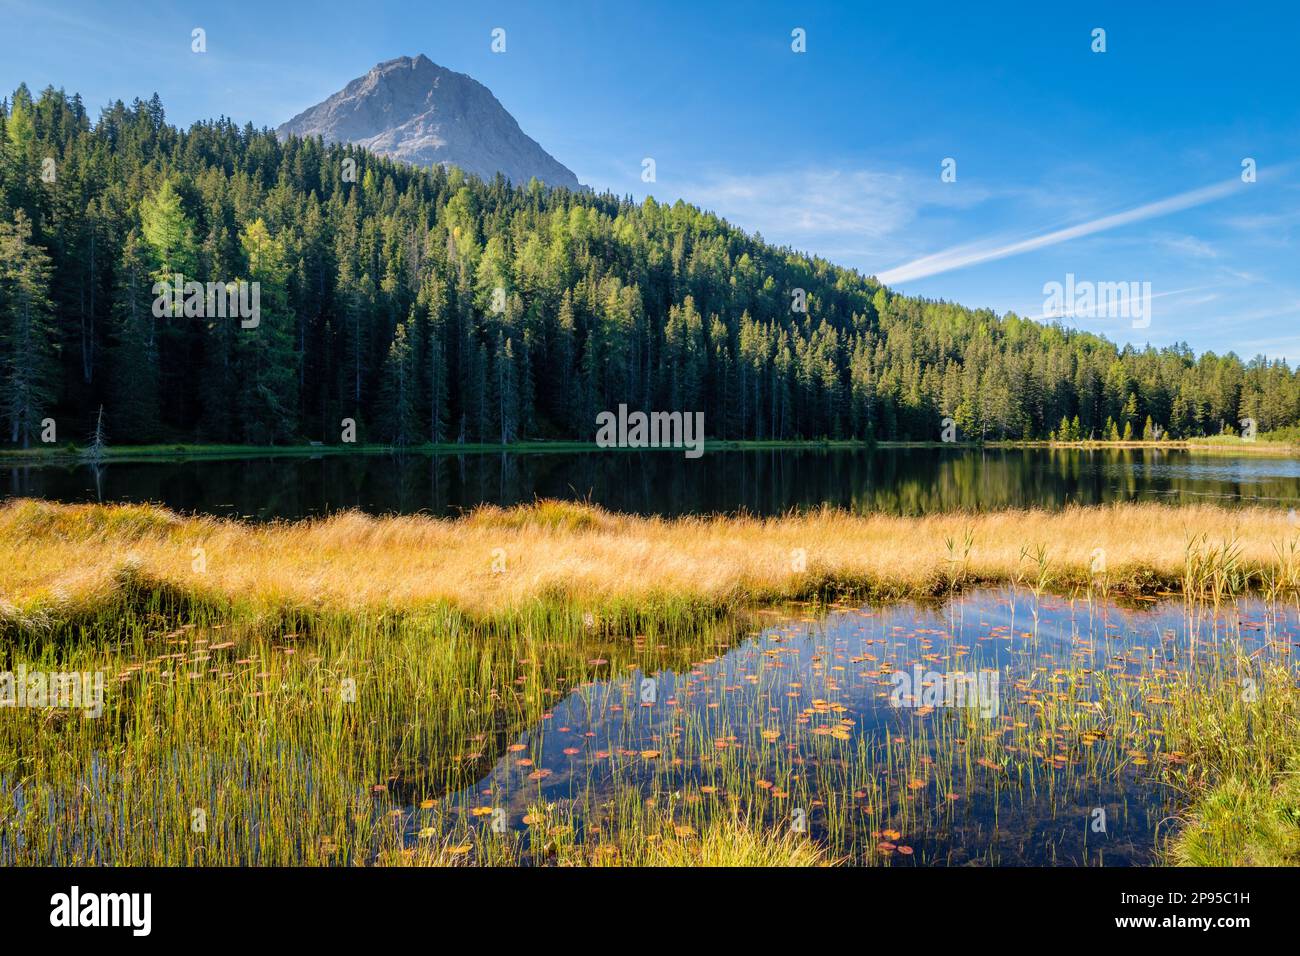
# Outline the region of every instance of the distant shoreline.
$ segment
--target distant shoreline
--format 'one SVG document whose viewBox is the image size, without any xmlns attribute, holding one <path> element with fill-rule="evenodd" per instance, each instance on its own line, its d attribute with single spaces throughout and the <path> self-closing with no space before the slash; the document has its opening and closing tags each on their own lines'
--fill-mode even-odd
<svg viewBox="0 0 1300 956">
<path fill-rule="evenodd" d="M 571 441 L 529 441 L 506 444 L 449 443 L 396 446 L 384 444 L 280 445 L 276 446 L 172 443 L 105 447 L 97 460 L 121 462 L 140 461 L 237 460 L 258 458 L 368 456 L 393 454 L 442 455 L 503 453 L 526 454 L 654 451 L 671 453 L 682 451 L 678 448 L 602 448 L 591 442 Z M 1146 441 L 997 441 L 977 442 L 817 440 L 706 440 L 705 451 L 817 450 L 976 449 L 1013 450 L 1017 449 L 1106 450 L 1170 450 L 1300 458 L 1300 446 L 1286 442 L 1254 441 L 1218 437 L 1201 439 Z M 97 459 L 87 449 L 68 445 L 23 449 L 0 449 L 0 464 L 87 464 Z"/>
</svg>

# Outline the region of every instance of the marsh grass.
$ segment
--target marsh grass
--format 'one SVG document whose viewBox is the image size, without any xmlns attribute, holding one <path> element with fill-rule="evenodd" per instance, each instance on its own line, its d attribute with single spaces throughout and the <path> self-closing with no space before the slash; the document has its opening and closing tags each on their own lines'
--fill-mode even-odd
<svg viewBox="0 0 1300 956">
<path fill-rule="evenodd" d="M 590 849 L 586 858 L 601 864 L 625 866 L 681 867 L 803 867 L 830 865 L 834 862 L 821 846 L 784 828 L 765 828 L 733 813 L 709 820 L 698 834 L 693 827 L 664 823 L 647 833 L 639 830 L 629 834 L 621 834 L 619 842 L 599 843 Z"/>
<path fill-rule="evenodd" d="M 1261 795 L 1282 770 L 1286 728 L 1272 702 L 1262 712 L 1234 704 L 1227 675 L 1261 673 L 1227 633 L 1214 637 L 1228 664 L 1202 653 L 1203 671 L 1183 674 L 1124 638 L 1075 637 L 1068 662 L 1032 664 L 1007 688 L 1001 714 L 989 721 L 966 709 L 896 711 L 884 732 L 862 733 L 840 702 L 847 667 L 878 697 L 887 696 L 891 672 L 924 658 L 979 669 L 987 653 L 962 634 L 958 606 L 950 606 L 951 626 L 898 635 L 886 619 L 877 625 L 878 653 L 848 659 L 810 607 L 787 609 L 760 632 L 740 618 L 688 632 L 661 628 L 627 638 L 556 619 L 485 632 L 442 610 L 404 617 L 352 614 L 318 620 L 310 635 L 203 617 L 178 627 L 162 615 L 128 616 L 56 642 L 29 636 L 5 646 L 2 669 L 18 661 L 47 670 L 106 671 L 111 684 L 109 707 L 98 720 L 42 709 L 0 711 L 0 864 L 279 865 L 777 865 L 1004 862 L 1005 849 L 954 858 L 942 849 L 970 826 L 971 805 L 1013 831 L 1023 806 L 1036 806 L 1051 819 L 1082 819 L 1100 784 L 1123 775 L 1172 776 L 1192 801 L 1226 771 Z M 486 826 L 502 798 L 525 799 L 531 786 L 515 759 L 542 767 L 542 727 L 560 701 L 595 720 L 613 720 L 610 754 L 580 764 L 563 806 L 536 796 L 502 834 Z M 696 682 L 697 704 L 690 705 L 688 684 L 671 692 L 684 706 L 647 741 L 634 719 L 638 675 L 667 671 Z M 1035 662 L 1039 637 L 1011 625 L 983 634 Z M 791 671 L 782 657 L 810 633 L 817 639 L 810 671 Z M 762 634 L 740 671 L 721 671 L 723 655 Z M 1085 832 L 1069 859 L 1102 859 Z M 790 810 L 808 807 L 808 831 L 792 831 Z M 1236 840 L 1207 817 L 1218 848 Z M 718 693 L 731 701 L 723 712 L 702 705 Z M 1281 819 L 1274 813 L 1251 830 L 1269 833 Z M 1198 703 L 1209 687 L 1222 694 L 1211 707 Z M 340 692 L 348 679 L 357 682 L 353 701 Z M 1269 677 L 1281 687 L 1288 670 Z"/>
<path fill-rule="evenodd" d="M 1184 685 L 1176 693 L 1164 725 L 1169 745 L 1187 751 L 1187 763 L 1176 776 L 1189 804 L 1180 814 L 1178 830 L 1164 847 L 1164 860 L 1181 866 L 1300 866 L 1300 693 L 1294 673 L 1281 666 L 1259 666 L 1243 658 L 1235 673 Z"/>
<path fill-rule="evenodd" d="M 1036 593 L 1092 588 L 1091 556 L 1100 548 L 1107 554 L 1106 591 L 1147 595 L 1167 588 L 1213 604 L 1249 589 L 1292 591 L 1299 585 L 1298 530 L 1280 510 L 1128 504 L 1105 507 L 899 517 L 825 510 L 766 519 L 744 516 L 661 519 L 612 514 L 590 505 L 550 501 L 509 509 L 484 507 L 456 520 L 416 516 L 373 518 L 353 511 L 318 520 L 256 524 L 176 514 L 146 505 L 68 505 L 17 499 L 0 506 L 0 628 L 36 630 L 71 621 L 91 626 L 106 613 L 159 607 L 184 615 L 201 606 L 228 616 L 277 622 L 345 614 L 405 614 L 440 608 L 476 623 L 509 624 L 539 613 L 592 621 L 605 632 L 702 621 L 747 605 L 811 598 L 883 599 L 936 596 L 964 588 L 1029 581 Z"/>
<path fill-rule="evenodd" d="M 29 865 L 123 863 L 146 865 L 367 864 L 401 858 L 412 832 L 437 833 L 437 840 L 419 848 L 450 859 L 464 853 L 480 864 L 513 858 L 506 840 L 476 840 L 463 822 L 444 820 L 443 798 L 478 781 L 511 742 L 573 686 L 628 669 L 677 667 L 738 639 L 729 622 L 692 633 L 652 630 L 634 640 L 607 641 L 580 625 L 540 619 L 484 632 L 465 629 L 457 616 L 434 611 L 419 619 L 358 615 L 317 620 L 311 635 L 232 624 L 203 617 L 175 628 L 165 617 L 129 615 L 55 642 L 29 636 L 3 646 L 0 668 L 106 673 L 108 705 L 99 719 L 41 707 L 0 710 L 0 863 Z"/>
<path fill-rule="evenodd" d="M 564 867 L 806 867 L 835 865 L 835 861 L 816 842 L 785 829 L 768 827 L 734 813 L 703 821 L 701 830 L 676 822 L 670 814 L 652 813 L 630 817 L 618 831 L 582 843 L 575 839 L 575 827 L 541 806 L 530 812 L 530 849 L 525 850 L 519 839 L 480 840 L 477 846 L 430 838 L 418 841 L 415 847 L 386 852 L 377 859 L 377 866 L 465 866 L 471 861 L 486 865 L 522 865 L 533 863 Z M 478 849 L 479 857 L 471 858 L 470 849 Z"/>
<path fill-rule="evenodd" d="M 1169 671 L 1149 648 L 1078 637 L 1068 662 L 1022 673 L 992 725 L 966 711 L 902 714 L 887 734 L 848 730 L 835 669 L 850 665 L 885 696 L 891 670 L 931 657 L 974 669 L 988 662 L 960 639 L 956 606 L 945 633 L 888 640 L 880 656 L 832 665 L 833 647 L 797 693 L 748 698 L 720 725 L 710 711 L 688 709 L 647 755 L 638 743 L 576 773 L 573 789 L 590 797 L 579 811 L 534 800 L 525 829 L 497 833 L 485 826 L 493 798 L 469 792 L 509 755 L 541 763 L 534 729 L 560 700 L 592 701 L 615 691 L 635 701 L 635 673 L 708 674 L 725 652 L 754 637 L 753 605 L 816 599 L 779 616 L 749 680 L 779 680 L 785 638 L 813 625 L 836 598 L 934 597 L 999 583 L 1027 592 L 1033 630 L 991 633 L 1026 655 L 1040 654 L 1040 611 L 1052 592 L 1076 593 L 1101 614 L 1108 594 L 1181 593 L 1193 636 L 1249 590 L 1292 600 L 1299 578 L 1294 527 L 1277 511 L 1144 505 L 904 519 L 826 511 L 777 518 L 640 519 L 555 501 L 514 509 L 483 508 L 458 520 L 345 514 L 317 521 L 255 525 L 173 514 L 151 506 L 70 506 L 23 500 L 0 506 L 0 667 L 105 672 L 112 701 L 98 720 L 43 708 L 0 712 L 0 864 L 811 865 L 826 862 L 1000 862 L 997 851 L 958 861 L 938 850 L 971 825 L 964 808 L 977 799 L 1000 822 L 1028 803 L 1068 817 L 1100 782 L 1128 774 L 1170 774 L 1190 805 L 1174 860 L 1294 860 L 1295 699 L 1284 696 L 1285 666 L 1264 681 L 1266 704 L 1247 706 L 1231 696 L 1239 676 L 1265 672 L 1216 631 L 1185 674 Z M 773 725 L 819 729 L 804 752 L 763 733 Z M 807 807 L 813 836 L 790 831 L 789 809 Z M 1108 554 L 1100 581 L 1090 562 L 1097 547 Z"/>
</svg>

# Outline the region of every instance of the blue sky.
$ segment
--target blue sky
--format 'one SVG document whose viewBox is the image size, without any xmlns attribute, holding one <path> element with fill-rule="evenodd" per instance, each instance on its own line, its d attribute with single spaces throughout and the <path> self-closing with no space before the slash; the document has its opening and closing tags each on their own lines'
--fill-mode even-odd
<svg viewBox="0 0 1300 956">
<path fill-rule="evenodd" d="M 1300 79 L 1294 70 L 1300 3 L 1125 3 L 597 3 L 277 2 L 139 3 L 0 0 L 0 89 L 51 84 L 81 93 L 93 113 L 112 100 L 160 93 L 170 121 L 182 124 L 219 115 L 271 127 L 319 101 L 381 60 L 420 53 L 486 83 L 527 132 L 590 186 L 632 196 L 695 202 L 764 237 L 876 275 L 903 291 L 1042 317 L 1046 282 L 1150 282 L 1150 323 L 1084 315 L 1064 320 L 1122 341 L 1300 359 Z M 207 30 L 208 53 L 189 51 L 193 27 Z M 490 51 L 492 29 L 506 30 L 506 53 Z M 805 29 L 807 52 L 791 51 L 791 30 Z M 1242 160 L 1255 159 L 1257 182 L 1242 183 Z M 656 182 L 641 181 L 644 157 L 656 160 Z M 956 182 L 941 182 L 941 163 L 956 160 Z M 1093 29 L 1105 29 L 1106 52 L 1093 53 Z"/>
</svg>

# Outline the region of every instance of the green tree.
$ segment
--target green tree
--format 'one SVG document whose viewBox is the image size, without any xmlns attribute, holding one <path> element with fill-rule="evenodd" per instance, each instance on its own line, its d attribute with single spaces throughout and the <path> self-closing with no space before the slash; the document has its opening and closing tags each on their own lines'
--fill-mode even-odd
<svg viewBox="0 0 1300 956">
<path fill-rule="evenodd" d="M 52 406 L 58 393 L 59 374 L 57 333 L 49 297 L 51 267 L 49 257 L 42 248 L 33 242 L 31 224 L 24 212 L 18 209 L 12 224 L 0 221 L 0 412 L 7 421 L 10 441 L 28 447 L 40 430 L 40 423 Z"/>
<path fill-rule="evenodd" d="M 165 179 L 155 193 L 143 200 L 140 209 L 142 235 L 151 252 L 151 258 L 155 265 L 155 277 L 160 280 L 171 281 L 178 273 L 188 280 L 196 278 L 197 264 L 197 247 L 193 222 L 183 208 L 181 198 L 170 179 Z"/>
<path fill-rule="evenodd" d="M 400 447 L 414 443 L 418 434 L 417 380 L 415 354 L 407 335 L 407 324 L 399 324 L 390 345 L 385 367 L 382 397 L 383 413 L 380 418 L 381 430 L 391 443 Z"/>
<path fill-rule="evenodd" d="M 109 425 L 112 430 L 135 441 L 153 441 L 159 438 L 160 391 L 158 318 L 154 313 L 152 291 L 154 264 L 149 258 L 148 249 L 137 228 L 129 231 L 115 274 L 111 317 Z"/>
<path fill-rule="evenodd" d="M 264 221 L 258 218 L 240 234 L 241 247 L 248 264 L 247 285 L 236 284 L 231 296 L 237 293 L 244 304 L 257 303 L 257 315 L 244 308 L 237 317 L 213 320 L 237 323 L 235 358 L 236 375 L 232 384 L 236 391 L 242 440 L 252 443 L 287 441 L 297 433 L 297 374 L 293 335 L 295 321 L 287 297 L 288 270 L 283 242 L 271 236 Z"/>
</svg>

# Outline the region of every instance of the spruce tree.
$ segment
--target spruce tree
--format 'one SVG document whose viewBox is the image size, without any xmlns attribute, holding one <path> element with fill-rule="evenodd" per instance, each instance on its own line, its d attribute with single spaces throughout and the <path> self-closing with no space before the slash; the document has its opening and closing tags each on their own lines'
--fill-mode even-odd
<svg viewBox="0 0 1300 956">
<path fill-rule="evenodd" d="M 49 295 L 51 269 L 49 255 L 32 241 L 32 225 L 21 208 L 15 214 L 14 223 L 0 222 L 0 412 L 8 426 L 9 440 L 27 449 L 40 432 L 41 421 L 51 412 L 59 391 L 58 336 Z"/>
</svg>

